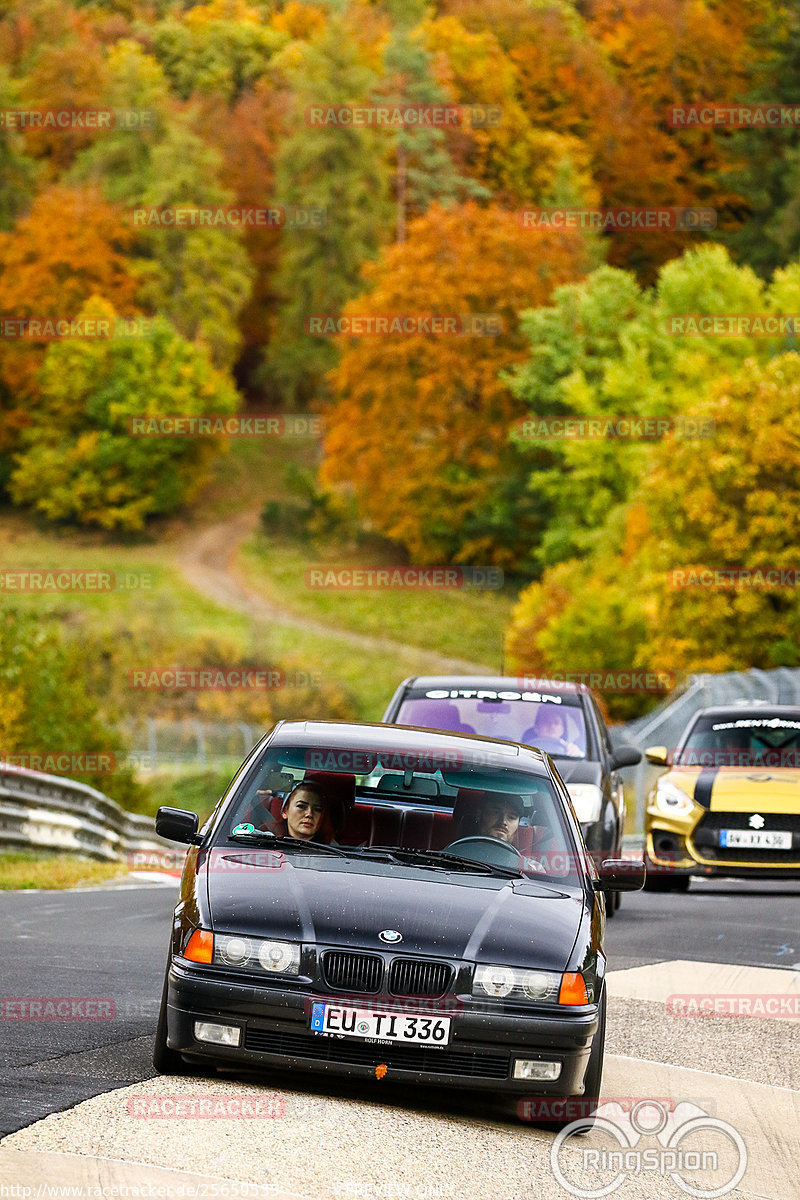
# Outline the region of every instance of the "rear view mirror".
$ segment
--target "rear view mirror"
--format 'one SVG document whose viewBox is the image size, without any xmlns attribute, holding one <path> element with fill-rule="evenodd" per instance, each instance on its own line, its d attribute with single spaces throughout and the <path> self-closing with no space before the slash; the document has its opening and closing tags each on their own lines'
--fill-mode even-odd
<svg viewBox="0 0 800 1200">
<path fill-rule="evenodd" d="M 155 824 L 157 834 L 165 839 L 188 844 L 199 844 L 201 840 L 198 834 L 199 818 L 197 813 L 165 806 L 158 808 Z"/>
</svg>

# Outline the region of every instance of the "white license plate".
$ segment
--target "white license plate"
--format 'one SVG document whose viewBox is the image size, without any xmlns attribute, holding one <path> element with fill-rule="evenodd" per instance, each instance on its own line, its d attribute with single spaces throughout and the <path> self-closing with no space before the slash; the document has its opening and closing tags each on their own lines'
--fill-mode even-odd
<svg viewBox="0 0 800 1200">
<path fill-rule="evenodd" d="M 383 1042 L 445 1046 L 449 1043 L 451 1018 L 438 1016 L 410 1016 L 394 1013 L 383 1013 L 326 1003 L 316 1002 L 312 1004 L 311 1031 L 331 1036 L 342 1036 Z"/>
<path fill-rule="evenodd" d="M 792 833 L 783 831 L 727 830 L 720 830 L 720 843 L 721 847 L 787 850 L 792 849 Z"/>
</svg>

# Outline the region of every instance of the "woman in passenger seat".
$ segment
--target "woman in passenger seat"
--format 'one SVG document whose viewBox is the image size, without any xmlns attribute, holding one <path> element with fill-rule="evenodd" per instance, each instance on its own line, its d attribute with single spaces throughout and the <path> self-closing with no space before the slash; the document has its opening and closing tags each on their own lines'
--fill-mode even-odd
<svg viewBox="0 0 800 1200">
<path fill-rule="evenodd" d="M 327 819 L 329 806 L 326 794 L 322 786 L 314 781 L 306 780 L 298 783 L 283 802 L 280 821 L 276 822 L 275 833 L 279 836 L 285 836 L 307 841 L 330 842 L 332 836 Z"/>
</svg>

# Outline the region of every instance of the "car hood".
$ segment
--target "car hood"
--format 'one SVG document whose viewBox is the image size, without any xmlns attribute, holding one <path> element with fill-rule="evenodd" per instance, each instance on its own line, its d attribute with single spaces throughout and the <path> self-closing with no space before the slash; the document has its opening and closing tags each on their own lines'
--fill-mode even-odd
<svg viewBox="0 0 800 1200">
<path fill-rule="evenodd" d="M 198 885 L 205 874 L 212 929 L 381 952 L 395 948 L 380 941 L 379 932 L 393 929 L 401 934 L 398 951 L 449 958 L 536 965 L 542 969 L 564 971 L 577 937 L 586 900 L 581 889 L 452 872 L 446 875 L 414 867 L 286 856 L 282 866 L 249 865 L 256 856 L 234 850 L 212 850 L 199 867 Z"/>
<path fill-rule="evenodd" d="M 710 811 L 747 812 L 759 811 L 781 813 L 800 812 L 800 770 L 792 768 L 722 767 L 715 768 L 675 768 L 667 773 L 666 777 L 703 807 Z"/>
</svg>

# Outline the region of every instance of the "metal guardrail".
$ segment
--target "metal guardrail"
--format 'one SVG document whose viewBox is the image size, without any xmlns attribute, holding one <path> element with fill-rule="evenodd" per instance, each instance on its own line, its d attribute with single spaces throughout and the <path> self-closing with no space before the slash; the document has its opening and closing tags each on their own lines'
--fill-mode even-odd
<svg viewBox="0 0 800 1200">
<path fill-rule="evenodd" d="M 174 845 L 156 835 L 153 818 L 127 812 L 109 798 L 90 786 L 64 778 L 13 767 L 0 762 L 0 846 L 7 848 L 31 848 L 83 855 L 108 862 L 121 861 L 134 852 L 151 852 L 159 854 L 166 850 L 174 852 Z"/>
<path fill-rule="evenodd" d="M 700 674 L 691 677 L 685 690 L 675 698 L 669 698 L 644 717 L 610 729 L 613 744 L 632 744 L 643 750 L 650 745 L 662 745 L 673 748 L 690 719 L 702 708 L 733 703 L 739 700 L 763 700 L 774 703 L 800 705 L 800 670 L 783 668 L 767 671 L 758 669 L 720 674 Z M 636 800 L 636 830 L 642 831 L 647 796 L 658 776 L 664 772 L 664 767 L 655 767 L 643 760 L 638 766 L 622 771 L 623 777 L 634 789 Z"/>
</svg>

